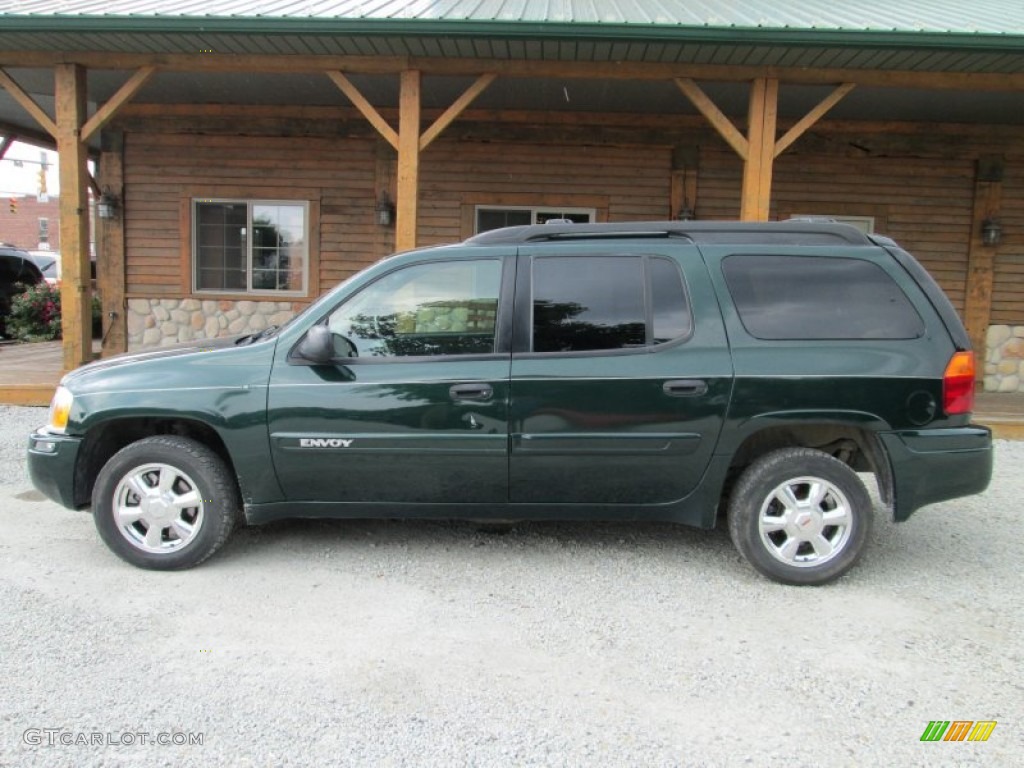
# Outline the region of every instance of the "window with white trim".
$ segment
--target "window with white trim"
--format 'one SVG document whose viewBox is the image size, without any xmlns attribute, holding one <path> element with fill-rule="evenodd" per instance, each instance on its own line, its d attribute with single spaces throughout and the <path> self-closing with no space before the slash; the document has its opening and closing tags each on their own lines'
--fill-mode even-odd
<svg viewBox="0 0 1024 768">
<path fill-rule="evenodd" d="M 309 255 L 308 250 L 309 206 L 306 202 L 261 200 L 193 199 L 193 287 L 196 292 L 225 292 L 305 295 L 307 291 Z"/>
<path fill-rule="evenodd" d="M 542 224 L 554 219 L 566 219 L 575 223 L 591 223 L 595 221 L 595 208 L 570 208 L 515 206 L 476 206 L 475 229 L 476 234 L 499 228 L 511 226 Z"/>
<path fill-rule="evenodd" d="M 852 225 L 861 231 L 865 234 L 873 234 L 875 230 L 875 216 L 816 214 L 798 214 L 792 214 L 792 218 L 799 218 L 814 219 Z"/>
</svg>

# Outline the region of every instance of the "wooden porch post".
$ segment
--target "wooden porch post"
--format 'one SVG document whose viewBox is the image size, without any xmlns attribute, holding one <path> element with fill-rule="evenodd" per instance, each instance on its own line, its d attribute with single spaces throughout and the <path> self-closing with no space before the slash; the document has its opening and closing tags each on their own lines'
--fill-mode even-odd
<svg viewBox="0 0 1024 768">
<path fill-rule="evenodd" d="M 415 70 L 405 70 L 401 74 L 399 125 L 395 249 L 400 251 L 416 248 L 417 233 L 421 102 L 421 73 Z"/>
<path fill-rule="evenodd" d="M 84 67 L 74 64 L 58 64 L 55 68 L 56 135 L 59 158 L 60 198 L 60 238 L 62 261 L 61 303 L 62 307 L 63 362 L 64 370 L 71 370 L 91 360 L 91 305 L 87 149 L 80 139 L 81 130 L 86 118 L 86 80 Z"/>
<path fill-rule="evenodd" d="M 748 151 L 745 159 L 742 190 L 740 219 L 746 221 L 767 221 L 769 217 L 773 163 L 775 155 L 775 139 L 777 120 L 778 94 L 778 80 L 773 78 L 758 78 L 752 83 L 748 114 Z"/>
<path fill-rule="evenodd" d="M 111 219 L 100 219 L 96 223 L 97 269 L 97 288 L 102 304 L 103 326 L 103 338 L 101 356 L 105 357 L 127 351 L 127 337 L 125 283 L 124 210 L 123 204 L 119 215 Z M 102 137 L 102 149 L 98 170 L 98 183 L 102 190 L 110 190 L 119 200 L 123 201 L 123 134 L 103 132 Z"/>
<path fill-rule="evenodd" d="M 772 78 L 759 78 L 752 82 L 748 114 L 748 134 L 745 138 L 728 118 L 691 78 L 675 78 L 677 86 L 711 124 L 744 162 L 740 219 L 751 221 L 768 221 L 770 209 L 772 174 L 774 158 L 781 154 L 856 86 L 852 83 L 844 83 L 838 87 L 788 130 L 785 135 L 776 142 L 779 80 Z"/>
<path fill-rule="evenodd" d="M 1003 157 L 986 157 L 978 160 L 975 180 L 973 211 L 969 244 L 964 313 L 965 325 L 978 361 L 976 368 L 976 377 L 979 381 L 984 379 L 987 329 L 990 323 L 995 262 L 998 246 L 985 245 L 982 235 L 982 228 L 986 219 L 998 219 L 1001 203 L 1003 164 Z"/>
<path fill-rule="evenodd" d="M 401 251 L 415 248 L 417 239 L 419 155 L 497 78 L 494 73 L 483 73 L 424 133 L 420 133 L 421 111 L 421 73 L 417 70 L 404 70 L 400 76 L 399 129 L 397 133 L 347 77 L 341 71 L 326 71 L 328 76 L 381 135 L 398 153 L 395 249 Z M 378 177 L 380 172 L 380 159 L 378 155 Z M 378 187 L 384 188 L 378 179 Z"/>
</svg>

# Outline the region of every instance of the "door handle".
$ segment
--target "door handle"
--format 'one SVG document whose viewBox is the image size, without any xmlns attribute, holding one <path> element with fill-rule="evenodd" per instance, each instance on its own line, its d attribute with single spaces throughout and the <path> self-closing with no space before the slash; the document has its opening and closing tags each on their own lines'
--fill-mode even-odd
<svg viewBox="0 0 1024 768">
<path fill-rule="evenodd" d="M 468 383 L 466 384 L 457 384 L 450 387 L 449 392 L 450 396 L 453 400 L 488 401 L 493 395 L 493 389 L 489 384 L 483 383 Z"/>
<path fill-rule="evenodd" d="M 700 396 L 706 394 L 708 390 L 708 386 L 706 381 L 698 379 L 682 379 L 666 381 L 663 385 L 663 390 L 665 394 L 673 397 L 687 397 Z"/>
</svg>

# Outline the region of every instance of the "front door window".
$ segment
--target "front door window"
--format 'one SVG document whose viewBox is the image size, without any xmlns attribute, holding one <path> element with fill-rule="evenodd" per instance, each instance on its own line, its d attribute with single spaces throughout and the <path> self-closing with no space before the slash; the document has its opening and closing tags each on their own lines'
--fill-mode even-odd
<svg viewBox="0 0 1024 768">
<path fill-rule="evenodd" d="M 356 346 L 356 358 L 417 357 L 447 355 L 487 354 L 494 352 L 501 276 L 501 260 L 485 259 L 414 265 L 391 273 L 370 285 L 331 314 L 328 324 L 331 332 L 348 338 Z"/>
</svg>

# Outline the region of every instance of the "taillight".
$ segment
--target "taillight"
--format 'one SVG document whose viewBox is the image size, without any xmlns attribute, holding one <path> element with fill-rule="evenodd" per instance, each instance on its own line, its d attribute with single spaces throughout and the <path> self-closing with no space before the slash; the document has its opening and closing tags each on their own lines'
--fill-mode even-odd
<svg viewBox="0 0 1024 768">
<path fill-rule="evenodd" d="M 946 367 L 943 380 L 943 410 L 946 415 L 953 415 L 973 412 L 975 384 L 975 357 L 973 352 L 967 351 L 962 351 L 954 354 Z"/>
</svg>

